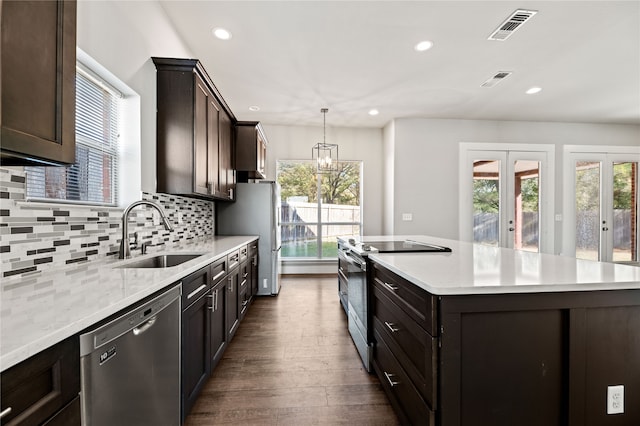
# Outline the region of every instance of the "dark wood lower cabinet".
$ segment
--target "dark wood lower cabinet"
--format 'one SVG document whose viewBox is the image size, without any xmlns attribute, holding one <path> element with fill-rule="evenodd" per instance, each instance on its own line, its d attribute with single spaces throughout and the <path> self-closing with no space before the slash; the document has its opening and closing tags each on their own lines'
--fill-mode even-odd
<svg viewBox="0 0 640 426">
<path fill-rule="evenodd" d="M 80 391 L 80 365 L 79 342 L 78 336 L 73 336 L 2 372 L 1 379 L 1 400 L 0 413 L 11 409 L 2 419 L 2 425 L 35 424 L 45 424 L 50 420 L 52 425 L 62 424 L 69 425 L 80 425 L 80 409 L 78 396 Z"/>
<path fill-rule="evenodd" d="M 210 355 L 210 344 L 209 319 L 207 298 L 205 294 L 192 303 L 183 311 L 182 318 L 182 406 L 183 420 L 191 409 L 210 373 L 209 361 Z"/>
<path fill-rule="evenodd" d="M 210 362 L 212 371 L 219 362 L 228 343 L 227 336 L 227 325 L 225 307 L 227 303 L 227 280 L 222 280 L 211 289 L 209 310 L 210 312 L 210 328 L 211 332 L 210 345 L 211 346 L 210 353 Z"/>
<path fill-rule="evenodd" d="M 374 263 L 372 300 L 374 339 L 374 368 L 402 423 L 450 426 L 469 425 L 640 425 L 640 337 L 640 290 L 435 296 L 415 286 L 413 290 L 424 293 L 417 298 L 396 291 L 411 283 Z M 607 388 L 614 385 L 624 385 L 624 413 L 607 415 Z M 424 312 L 415 312 L 416 300 L 429 300 L 433 296 L 437 302 L 424 305 Z M 423 318 L 433 318 L 436 323 L 432 326 Z"/>
<path fill-rule="evenodd" d="M 226 280 L 227 291 L 226 310 L 227 332 L 228 340 L 231 340 L 236 331 L 240 321 L 240 311 L 239 306 L 241 305 L 240 301 L 239 284 L 239 268 L 236 268 L 230 272 Z"/>
<path fill-rule="evenodd" d="M 238 285 L 239 289 L 238 306 L 240 319 L 243 319 L 246 314 L 250 300 L 251 295 L 250 290 L 250 266 L 247 259 L 240 264 L 239 275 L 238 279 L 239 283 Z"/>
</svg>

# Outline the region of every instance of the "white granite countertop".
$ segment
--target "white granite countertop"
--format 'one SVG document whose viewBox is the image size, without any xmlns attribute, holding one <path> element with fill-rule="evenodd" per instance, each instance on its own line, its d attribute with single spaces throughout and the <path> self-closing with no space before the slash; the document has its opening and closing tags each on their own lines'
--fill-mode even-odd
<svg viewBox="0 0 640 426">
<path fill-rule="evenodd" d="M 631 289 L 640 289 L 640 267 L 611 263 L 590 261 L 555 255 L 534 253 L 426 236 L 389 236 L 363 237 L 362 242 L 404 239 L 410 239 L 452 248 L 452 253 L 372 253 L 369 258 L 431 293 L 438 295 L 453 295 L 585 291 Z"/>
<path fill-rule="evenodd" d="M 184 244 L 166 251 L 156 252 L 126 260 L 104 259 L 52 270 L 34 277 L 14 279 L 3 283 L 0 295 L 0 372 L 118 312 L 209 264 L 214 260 L 258 238 L 257 236 L 217 236 Z M 130 269 L 113 267 L 145 257 L 178 252 L 204 255 L 174 267 L 161 269 Z"/>
</svg>

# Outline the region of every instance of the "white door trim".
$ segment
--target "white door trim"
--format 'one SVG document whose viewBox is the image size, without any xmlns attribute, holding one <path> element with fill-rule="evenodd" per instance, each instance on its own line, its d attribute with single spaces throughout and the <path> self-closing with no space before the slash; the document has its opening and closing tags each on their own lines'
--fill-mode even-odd
<svg viewBox="0 0 640 426">
<path fill-rule="evenodd" d="M 496 152 L 537 152 L 546 154 L 546 161 L 541 164 L 541 171 L 540 191 L 543 202 L 540 207 L 541 215 L 540 253 L 554 253 L 555 244 L 554 231 L 555 197 L 555 144 L 531 144 L 459 142 L 459 239 L 463 241 L 473 241 L 472 216 L 473 218 L 473 173 L 470 164 L 469 153 L 473 151 Z"/>
<path fill-rule="evenodd" d="M 594 159 L 600 161 L 608 156 L 613 157 L 622 161 L 636 161 L 640 162 L 640 147 L 628 146 L 584 145 L 564 145 L 563 150 L 563 207 L 562 244 L 561 255 L 575 257 L 576 252 L 575 243 L 575 172 L 574 162 L 579 159 L 584 160 Z M 601 200 L 601 212 L 604 204 L 608 200 Z M 638 203 L 638 216 L 640 216 L 640 203 Z M 634 155 L 639 157 L 634 159 Z"/>
</svg>

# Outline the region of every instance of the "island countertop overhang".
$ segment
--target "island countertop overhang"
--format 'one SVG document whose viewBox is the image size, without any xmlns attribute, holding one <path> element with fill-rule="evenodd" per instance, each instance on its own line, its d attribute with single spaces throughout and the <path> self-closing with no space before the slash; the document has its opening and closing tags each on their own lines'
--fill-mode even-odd
<svg viewBox="0 0 640 426">
<path fill-rule="evenodd" d="M 381 265 L 434 295 L 504 294 L 527 293 L 640 289 L 640 267 L 611 263 L 584 260 L 563 256 L 540 253 L 535 253 L 420 235 L 397 237 L 450 247 L 451 253 L 371 253 L 369 259 Z M 394 237 L 364 237 L 363 241 L 374 238 L 395 238 Z"/>
</svg>

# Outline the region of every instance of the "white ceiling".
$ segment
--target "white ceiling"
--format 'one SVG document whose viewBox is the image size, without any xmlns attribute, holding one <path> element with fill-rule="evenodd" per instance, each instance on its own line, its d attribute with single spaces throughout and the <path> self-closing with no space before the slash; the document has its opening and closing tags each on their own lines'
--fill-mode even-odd
<svg viewBox="0 0 640 426">
<path fill-rule="evenodd" d="M 185 42 L 205 67 L 225 99 L 239 120 L 258 120 L 269 124 L 322 125 L 321 107 L 328 107 L 327 126 L 381 127 L 394 118 L 409 117 L 614 123 L 640 124 L 640 1 L 260 1 L 161 1 L 161 5 Z M 538 10 L 536 14 L 506 41 L 488 41 L 487 37 L 513 12 L 518 8 Z M 479 86 L 498 71 L 513 71 L 511 75 L 492 89 Z M 222 42 L 211 35 L 213 27 L 224 27 L 232 32 L 232 40 Z M 433 40 L 434 48 L 419 54 L 413 48 L 417 41 Z M 531 86 L 540 86 L 544 89 L 534 96 L 523 93 Z M 381 111 L 377 117 L 367 115 L 372 107 Z M 261 107 L 259 112 L 248 111 L 253 104 Z"/>
</svg>

